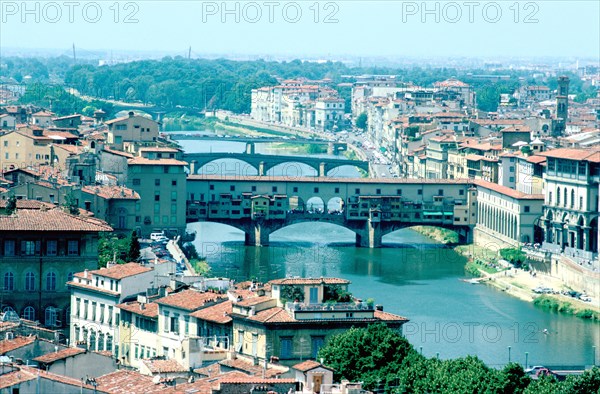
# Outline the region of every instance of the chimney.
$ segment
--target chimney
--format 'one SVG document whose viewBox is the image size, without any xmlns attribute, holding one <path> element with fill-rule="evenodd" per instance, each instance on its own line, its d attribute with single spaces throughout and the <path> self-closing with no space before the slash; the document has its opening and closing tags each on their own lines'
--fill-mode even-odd
<svg viewBox="0 0 600 394">
<path fill-rule="evenodd" d="M 128 114 L 130 118 L 134 116 L 134 112 L 133 111 L 129 111 Z"/>
<path fill-rule="evenodd" d="M 84 272 L 84 278 L 88 279 L 86 278 L 88 278 L 88 269 L 85 269 Z"/>
<path fill-rule="evenodd" d="M 377 311 L 383 311 L 383 305 L 376 305 L 375 308 Z"/>
</svg>

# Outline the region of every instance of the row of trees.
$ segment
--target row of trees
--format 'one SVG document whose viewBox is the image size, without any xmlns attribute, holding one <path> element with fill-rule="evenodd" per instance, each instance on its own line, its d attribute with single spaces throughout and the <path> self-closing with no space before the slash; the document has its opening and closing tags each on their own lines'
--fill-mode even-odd
<svg viewBox="0 0 600 394">
<path fill-rule="evenodd" d="M 365 389 L 383 391 L 390 393 L 431 393 L 548 394 L 600 394 L 600 369 L 594 368 L 579 376 L 570 376 L 564 381 L 559 382 L 554 377 L 545 377 L 533 381 L 517 363 L 509 363 L 501 371 L 489 367 L 476 357 L 470 356 L 456 359 L 442 360 L 435 358 L 427 358 L 418 353 L 402 335 L 382 324 L 376 324 L 363 328 L 353 328 L 332 338 L 319 352 L 318 357 L 323 358 L 323 362 L 335 371 L 334 378 L 338 381 L 345 379 L 364 382 Z"/>
<path fill-rule="evenodd" d="M 132 102 L 148 103 L 171 108 L 179 106 L 201 109 L 224 109 L 239 113 L 250 112 L 251 90 L 258 87 L 277 84 L 276 77 L 287 78 L 305 77 L 311 79 L 330 78 L 342 97 L 346 100 L 346 109 L 350 111 L 351 88 L 346 85 L 337 87 L 338 82 L 353 82 L 356 75 L 367 74 L 384 74 L 395 75 L 398 81 L 411 82 L 427 88 L 437 82 L 454 76 L 473 86 L 477 94 L 479 108 L 486 111 L 496 111 L 501 93 L 512 93 L 523 84 L 546 84 L 552 89 L 556 88 L 555 78 L 534 78 L 531 71 L 515 70 L 503 70 L 495 71 L 472 69 L 415 67 L 350 67 L 340 62 L 315 63 L 296 60 L 285 62 L 266 61 L 262 60 L 248 61 L 193 59 L 165 57 L 161 60 L 148 60 L 100 66 L 90 63 L 80 63 L 73 65 L 68 58 L 29 59 L 11 58 L 4 60 L 5 68 L 0 71 L 3 76 L 14 76 L 19 72 L 31 74 L 34 81 L 45 83 L 53 81 L 60 81 L 86 95 L 103 99 L 110 99 Z M 571 93 L 575 94 L 582 101 L 595 94 L 595 87 L 585 85 L 577 75 L 566 73 L 571 79 Z M 493 82 L 475 78 L 477 74 L 499 74 L 508 75 L 510 79 Z M 99 102 L 93 107 L 100 108 Z"/>
</svg>

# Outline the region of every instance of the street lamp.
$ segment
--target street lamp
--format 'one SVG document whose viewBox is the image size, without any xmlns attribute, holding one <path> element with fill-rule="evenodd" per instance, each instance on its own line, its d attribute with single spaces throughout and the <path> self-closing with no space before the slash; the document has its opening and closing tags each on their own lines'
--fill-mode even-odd
<svg viewBox="0 0 600 394">
<path fill-rule="evenodd" d="M 528 352 L 525 352 L 525 369 L 528 369 Z"/>
<path fill-rule="evenodd" d="M 508 363 L 512 362 L 511 361 L 511 346 L 508 346 Z"/>
</svg>

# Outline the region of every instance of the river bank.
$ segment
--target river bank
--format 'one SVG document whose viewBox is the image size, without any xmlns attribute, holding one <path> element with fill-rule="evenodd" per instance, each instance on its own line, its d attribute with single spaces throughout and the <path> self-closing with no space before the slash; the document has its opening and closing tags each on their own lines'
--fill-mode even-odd
<svg viewBox="0 0 600 394">
<path fill-rule="evenodd" d="M 482 279 L 472 283 L 482 283 L 496 288 L 512 296 L 527 302 L 531 302 L 538 307 L 554 312 L 567 314 L 600 322 L 600 308 L 598 300 L 593 299 L 590 303 L 560 294 L 561 291 L 572 291 L 559 279 L 537 272 L 533 276 L 533 272 L 502 265 L 497 251 L 490 250 L 475 244 L 469 245 L 459 245 L 452 248 L 458 253 L 466 257 L 465 272 Z M 417 226 L 412 229 L 443 244 L 451 244 L 455 242 L 456 234 L 450 230 L 440 228 L 424 226 Z M 559 294 L 547 294 L 541 295 L 534 292 L 534 288 L 551 288 Z"/>
</svg>

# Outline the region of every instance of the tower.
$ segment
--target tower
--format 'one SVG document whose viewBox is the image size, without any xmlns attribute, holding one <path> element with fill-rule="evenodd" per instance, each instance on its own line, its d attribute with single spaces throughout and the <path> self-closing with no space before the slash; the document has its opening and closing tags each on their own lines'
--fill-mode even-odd
<svg viewBox="0 0 600 394">
<path fill-rule="evenodd" d="M 556 123 L 554 128 L 554 132 L 555 136 L 563 135 L 565 130 L 568 117 L 568 102 L 569 78 L 565 76 L 558 77 L 558 87 L 556 101 Z"/>
</svg>

